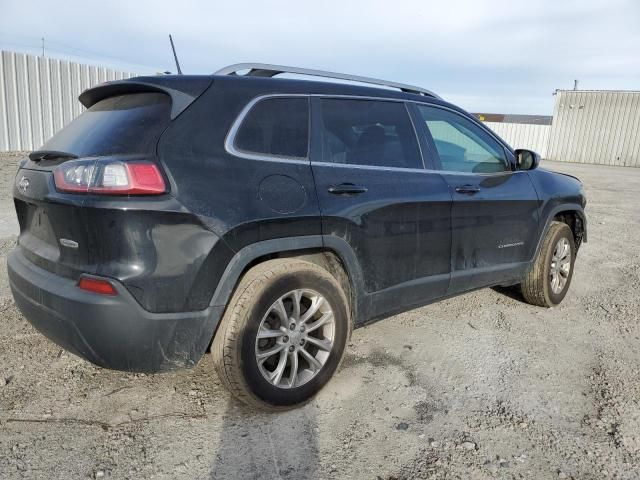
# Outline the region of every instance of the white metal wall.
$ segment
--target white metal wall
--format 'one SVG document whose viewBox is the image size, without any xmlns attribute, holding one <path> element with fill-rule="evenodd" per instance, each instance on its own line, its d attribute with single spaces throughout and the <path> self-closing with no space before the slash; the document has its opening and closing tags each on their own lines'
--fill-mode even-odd
<svg viewBox="0 0 640 480">
<path fill-rule="evenodd" d="M 618 91 L 557 91 L 553 119 L 553 126 L 549 142 L 548 159 L 571 162 L 640 167 L 640 92 Z"/>
<path fill-rule="evenodd" d="M 5 51 L 0 51 L 0 151 L 13 151 L 32 150 L 41 146 L 46 140 L 81 113 L 83 108 L 77 98 L 80 93 L 91 86 L 107 81 L 128 78 L 135 74 L 55 59 Z"/>
<path fill-rule="evenodd" d="M 491 122 L 484 122 L 486 126 L 493 130 L 496 134 L 505 140 L 513 149 L 524 148 L 532 150 L 540 154 L 542 158 L 547 158 L 548 153 L 547 151 L 552 125 L 546 125 Z"/>
</svg>

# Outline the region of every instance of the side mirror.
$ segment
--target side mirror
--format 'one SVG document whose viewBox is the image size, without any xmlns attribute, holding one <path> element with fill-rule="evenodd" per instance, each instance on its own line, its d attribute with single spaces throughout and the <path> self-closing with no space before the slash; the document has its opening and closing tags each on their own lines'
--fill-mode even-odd
<svg viewBox="0 0 640 480">
<path fill-rule="evenodd" d="M 525 149 L 515 149 L 516 162 L 516 166 L 518 170 L 523 170 L 523 171 L 536 169 L 539 165 L 540 161 L 540 155 L 533 151 Z"/>
</svg>

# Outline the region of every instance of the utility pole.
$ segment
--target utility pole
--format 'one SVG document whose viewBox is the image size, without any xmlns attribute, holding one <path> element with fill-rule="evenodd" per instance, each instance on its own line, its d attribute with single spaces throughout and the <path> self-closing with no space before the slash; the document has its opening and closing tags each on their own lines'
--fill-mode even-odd
<svg viewBox="0 0 640 480">
<path fill-rule="evenodd" d="M 42 43 L 42 57 L 46 56 L 45 55 L 45 41 L 44 36 L 42 39 L 41 37 Z"/>
</svg>

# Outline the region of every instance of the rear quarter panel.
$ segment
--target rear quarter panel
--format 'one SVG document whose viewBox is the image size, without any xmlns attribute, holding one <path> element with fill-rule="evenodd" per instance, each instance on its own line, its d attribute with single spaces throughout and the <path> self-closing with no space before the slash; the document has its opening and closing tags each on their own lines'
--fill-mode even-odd
<svg viewBox="0 0 640 480">
<path fill-rule="evenodd" d="M 233 123 L 250 100 L 261 94 L 236 82 L 229 89 L 225 79 L 216 79 L 212 87 L 175 120 L 160 139 L 158 154 L 170 181 L 172 194 L 188 211 L 192 213 L 234 253 L 254 243 L 288 237 L 321 235 L 320 214 L 309 161 L 267 160 L 246 159 L 228 153 L 225 148 L 225 139 Z M 212 293 L 219 277 L 203 278 Z M 207 256 L 214 257 L 220 253 L 213 248 Z"/>
<path fill-rule="evenodd" d="M 259 95 L 251 88 L 235 85 L 233 89 L 225 88 L 225 80 L 216 80 L 213 86 L 172 124 L 162 137 L 159 146 L 159 157 L 171 179 L 173 195 L 191 212 L 197 215 L 235 251 L 253 242 L 288 236 L 296 236 L 320 234 L 319 210 L 309 161 L 267 160 L 247 159 L 232 155 L 225 150 L 224 142 L 231 125 L 249 101 Z"/>
</svg>

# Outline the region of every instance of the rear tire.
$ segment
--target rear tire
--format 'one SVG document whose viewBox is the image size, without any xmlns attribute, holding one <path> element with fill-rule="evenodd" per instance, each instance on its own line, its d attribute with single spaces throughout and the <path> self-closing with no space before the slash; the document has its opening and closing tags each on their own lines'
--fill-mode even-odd
<svg viewBox="0 0 640 480">
<path fill-rule="evenodd" d="M 564 223 L 554 221 L 548 229 L 537 257 L 531 269 L 520 286 L 524 299 L 530 304 L 548 308 L 556 306 L 563 300 L 569 288 L 573 274 L 576 251 L 573 235 L 569 226 Z"/>
<path fill-rule="evenodd" d="M 294 408 L 308 402 L 330 379 L 340 364 L 351 329 L 348 303 L 338 281 L 322 268 L 310 262 L 294 259 L 278 259 L 265 262 L 249 270 L 243 277 L 227 308 L 214 339 L 212 347 L 213 362 L 221 381 L 236 398 L 253 407 L 264 410 L 284 410 Z"/>
</svg>

